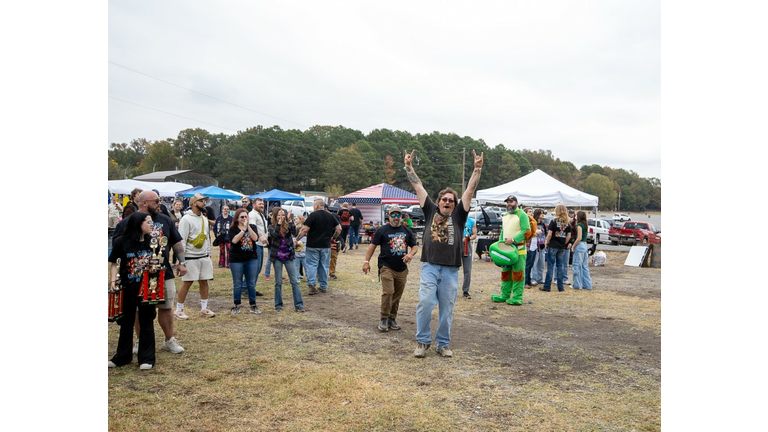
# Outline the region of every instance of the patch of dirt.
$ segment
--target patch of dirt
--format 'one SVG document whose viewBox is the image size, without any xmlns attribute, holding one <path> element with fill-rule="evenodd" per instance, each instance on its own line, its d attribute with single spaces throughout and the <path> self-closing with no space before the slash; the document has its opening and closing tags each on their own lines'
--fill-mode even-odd
<svg viewBox="0 0 768 432">
<path fill-rule="evenodd" d="M 561 311 L 545 311 L 533 307 L 530 292 L 538 288 L 527 288 L 523 306 L 516 306 L 491 302 L 489 292 L 475 292 L 471 301 L 458 297 L 451 332 L 451 347 L 458 354 L 462 351 L 487 358 L 491 356 L 503 367 L 508 367 L 519 379 L 536 378 L 554 378 L 568 371 L 596 374 L 605 373 L 602 365 L 611 364 L 624 367 L 643 375 L 656 375 L 660 380 L 661 358 L 661 338 L 655 331 L 638 328 L 631 323 L 609 317 L 585 317 Z M 403 329 L 382 334 L 375 329 L 379 309 L 360 306 L 360 298 L 340 290 L 333 290 L 332 282 L 328 293 L 305 298 L 308 312 L 328 325 L 361 329 L 370 332 L 372 338 L 396 338 L 385 343 L 390 355 L 411 356 L 415 343 L 415 303 L 401 302 L 398 320 Z M 590 267 L 594 290 L 611 291 L 628 296 L 661 301 L 661 269 L 629 267 L 623 265 L 626 253 L 612 253 L 606 266 Z M 418 288 L 418 277 L 412 268 L 407 289 Z M 472 302 L 472 311 L 457 313 L 459 302 Z M 432 333 L 437 327 L 437 306 L 433 312 Z M 559 295 L 553 285 L 550 295 Z M 379 349 L 379 344 L 373 343 L 368 348 Z M 579 292 L 588 296 L 589 292 Z M 308 327 L 317 323 L 307 323 Z"/>
<path fill-rule="evenodd" d="M 636 326 L 632 322 L 610 316 L 583 316 L 562 306 L 555 309 L 544 309 L 535 305 L 537 296 L 531 293 L 558 296 L 554 284 L 550 293 L 539 293 L 536 287 L 526 289 L 522 307 L 492 302 L 489 295 L 499 292 L 498 269 L 483 261 L 473 266 L 472 299 L 457 298 L 451 333 L 451 347 L 457 355 L 467 354 L 493 360 L 501 367 L 509 368 L 515 379 L 553 379 L 570 372 L 603 375 L 607 368 L 622 368 L 661 381 L 661 338 L 656 330 Z M 380 333 L 376 328 L 378 321 L 378 302 L 361 304 L 361 296 L 334 288 L 337 282 L 330 281 L 328 294 L 306 295 L 306 281 L 301 281 L 307 320 L 297 326 L 316 329 L 324 327 L 353 328 L 370 335 L 369 343 L 353 348 L 358 351 L 408 357 L 412 356 L 415 345 L 415 300 L 401 301 L 398 320 L 403 330 Z M 606 266 L 590 267 L 594 291 L 608 291 L 643 300 L 661 301 L 661 269 L 623 266 L 627 253 L 609 252 Z M 358 267 L 364 253 L 362 249 L 340 256 L 336 269 L 341 279 L 354 279 L 359 273 Z M 420 262 L 413 262 L 406 291 L 416 292 L 418 288 Z M 257 288 L 267 294 L 258 301 L 269 310 L 272 299 L 269 287 L 260 279 Z M 290 311 L 290 289 L 284 285 L 283 292 L 286 311 Z M 223 311 L 230 300 L 213 298 L 213 305 Z M 276 322 L 271 326 L 278 330 L 289 330 L 296 326 Z M 438 307 L 433 311 L 432 328 L 433 336 L 437 326 Z M 589 292 L 577 292 L 586 296 L 594 294 Z M 470 308 L 460 302 L 471 302 Z M 574 291 L 566 284 L 565 291 Z M 429 355 L 436 355 L 432 346 Z"/>
</svg>

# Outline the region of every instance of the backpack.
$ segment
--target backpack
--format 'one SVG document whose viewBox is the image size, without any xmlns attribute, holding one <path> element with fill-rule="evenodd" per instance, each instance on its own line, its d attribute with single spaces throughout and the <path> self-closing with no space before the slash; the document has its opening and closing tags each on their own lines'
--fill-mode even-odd
<svg viewBox="0 0 768 432">
<path fill-rule="evenodd" d="M 536 221 L 531 216 L 526 214 L 527 217 L 528 215 L 530 228 L 525 234 L 525 244 L 529 244 L 530 240 L 536 235 L 537 225 Z"/>
</svg>

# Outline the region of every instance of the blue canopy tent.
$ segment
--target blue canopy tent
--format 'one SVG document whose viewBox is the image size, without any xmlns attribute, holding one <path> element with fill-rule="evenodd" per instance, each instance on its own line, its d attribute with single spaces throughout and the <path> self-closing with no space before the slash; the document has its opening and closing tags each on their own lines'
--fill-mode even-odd
<svg viewBox="0 0 768 432">
<path fill-rule="evenodd" d="M 179 193 L 185 197 L 191 197 L 198 193 L 200 193 L 207 197 L 211 198 L 222 199 L 240 199 L 241 195 L 229 191 L 215 186 L 208 186 L 206 187 L 198 187 L 190 189 L 185 191 L 182 191 Z"/>
<path fill-rule="evenodd" d="M 294 194 L 278 190 L 279 189 L 272 189 L 272 190 L 255 195 L 249 196 L 250 199 L 254 199 L 259 198 L 265 201 L 275 201 L 298 200 L 304 200 L 304 197 Z"/>
<path fill-rule="evenodd" d="M 221 213 L 222 208 L 226 202 L 227 199 L 233 199 L 237 200 L 241 199 L 242 195 L 214 186 L 198 186 L 187 190 L 177 192 L 177 196 L 181 196 L 189 198 L 199 193 L 215 201 L 209 203 L 210 207 L 213 209 L 214 217 L 218 217 Z"/>
</svg>

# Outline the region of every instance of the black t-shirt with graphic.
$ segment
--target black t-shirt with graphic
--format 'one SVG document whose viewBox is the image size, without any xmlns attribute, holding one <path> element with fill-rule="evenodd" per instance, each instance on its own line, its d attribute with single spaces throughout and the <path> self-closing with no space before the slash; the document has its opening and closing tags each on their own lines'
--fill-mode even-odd
<svg viewBox="0 0 768 432">
<path fill-rule="evenodd" d="M 468 213 L 464 208 L 460 199 L 450 217 L 444 217 L 439 214 L 437 205 L 428 197 L 422 207 L 426 223 L 425 228 L 421 261 L 437 265 L 454 266 L 462 266 L 462 236 Z"/>
<path fill-rule="evenodd" d="M 258 258 L 258 249 L 254 247 L 255 243 L 250 237 L 244 234 L 239 242 L 231 242 L 230 261 L 236 263 L 249 261 L 249 260 Z M 228 235 L 230 240 L 234 239 L 240 232 L 241 230 L 238 225 L 233 225 L 229 227 Z M 252 231 L 254 232 L 258 232 L 256 224 L 249 224 Z"/>
<path fill-rule="evenodd" d="M 406 227 L 402 226 L 396 228 L 388 224 L 377 229 L 371 243 L 380 247 L 380 253 L 378 259 L 378 268 L 385 266 L 395 271 L 400 272 L 406 270 L 407 266 L 403 261 L 403 257 L 407 253 L 409 248 L 416 246 L 417 242 L 411 230 Z"/>
<path fill-rule="evenodd" d="M 551 248 L 566 249 L 566 240 L 567 234 L 571 233 L 571 227 L 570 223 L 564 225 L 557 219 L 553 219 L 550 223 L 548 229 L 551 233 L 550 241 L 548 247 Z"/>
<path fill-rule="evenodd" d="M 165 280 L 175 279 L 172 269 L 169 257 L 172 246 L 182 240 L 181 236 L 171 218 L 159 212 L 157 215 L 152 216 L 153 222 L 152 230 L 149 236 L 157 238 L 158 242 L 158 252 L 160 249 L 160 240 L 164 237 L 168 238 L 167 245 L 162 249 L 162 254 L 166 269 L 165 276 Z M 128 219 L 123 219 L 116 227 L 112 239 L 116 239 L 120 237 Z"/>
<path fill-rule="evenodd" d="M 152 255 L 148 240 L 142 241 L 134 240 L 127 237 L 119 237 L 113 241 L 113 247 L 108 258 L 108 262 L 115 263 L 120 259 L 120 268 L 119 272 L 122 286 L 126 289 L 137 289 L 143 273 L 142 269 L 145 268 Z"/>
</svg>

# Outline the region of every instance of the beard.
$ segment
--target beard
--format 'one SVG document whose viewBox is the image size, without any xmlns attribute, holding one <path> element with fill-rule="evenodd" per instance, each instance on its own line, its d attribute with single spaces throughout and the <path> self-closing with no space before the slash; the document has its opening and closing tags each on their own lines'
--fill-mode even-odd
<svg viewBox="0 0 768 432">
<path fill-rule="evenodd" d="M 156 216 L 159 212 L 159 206 L 154 208 L 150 206 L 147 207 L 147 212 L 152 216 Z"/>
<path fill-rule="evenodd" d="M 397 220 L 394 219 L 390 219 L 390 225 L 395 228 L 400 226 L 401 224 L 401 220 L 397 219 Z"/>
<path fill-rule="evenodd" d="M 507 206 L 508 213 L 509 212 L 513 212 L 517 210 L 517 206 L 516 204 L 514 205 Z"/>
</svg>

